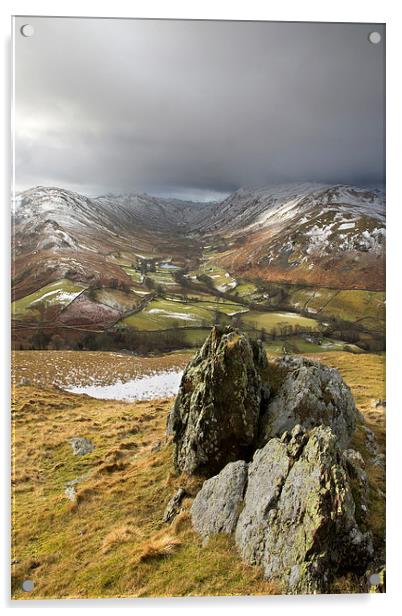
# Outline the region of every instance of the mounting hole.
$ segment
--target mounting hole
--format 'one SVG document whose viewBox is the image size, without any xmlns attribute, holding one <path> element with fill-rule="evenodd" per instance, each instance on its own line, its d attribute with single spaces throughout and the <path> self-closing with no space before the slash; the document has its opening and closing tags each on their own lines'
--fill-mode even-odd
<svg viewBox="0 0 402 616">
<path fill-rule="evenodd" d="M 377 44 L 381 42 L 382 38 L 380 33 L 376 31 L 372 31 L 374 32 L 370 32 L 368 36 L 369 41 L 373 44 Z"/>
<path fill-rule="evenodd" d="M 25 37 L 32 37 L 34 34 L 34 27 L 30 24 L 26 24 L 22 26 L 20 30 L 21 34 Z"/>
<path fill-rule="evenodd" d="M 376 586 L 380 585 L 381 579 L 380 581 L 380 576 L 377 574 L 373 574 L 369 576 L 369 581 L 372 586 Z"/>
<path fill-rule="evenodd" d="M 22 587 L 23 591 L 27 592 L 31 592 L 33 590 L 34 586 L 34 582 L 31 580 L 24 580 L 22 584 Z"/>
</svg>

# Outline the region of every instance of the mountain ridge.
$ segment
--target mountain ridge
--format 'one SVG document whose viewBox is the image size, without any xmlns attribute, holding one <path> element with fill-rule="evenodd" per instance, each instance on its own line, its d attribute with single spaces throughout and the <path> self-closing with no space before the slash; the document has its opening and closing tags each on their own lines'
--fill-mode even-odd
<svg viewBox="0 0 402 616">
<path fill-rule="evenodd" d="M 67 277 L 87 283 L 111 284 L 113 279 L 129 285 L 130 279 L 111 256 L 121 250 L 158 257 L 176 258 L 179 266 L 187 268 L 193 257 L 199 258 L 206 243 L 223 241 L 214 258 L 226 269 L 245 278 L 356 289 L 363 279 L 366 288 L 379 289 L 384 287 L 385 227 L 385 194 L 381 189 L 352 186 L 342 184 L 288 183 L 254 189 L 240 188 L 221 202 L 198 202 L 156 197 L 146 194 L 104 195 L 93 199 L 62 188 L 37 186 L 17 194 L 13 209 L 14 289 L 17 298 L 52 280 Z"/>
</svg>

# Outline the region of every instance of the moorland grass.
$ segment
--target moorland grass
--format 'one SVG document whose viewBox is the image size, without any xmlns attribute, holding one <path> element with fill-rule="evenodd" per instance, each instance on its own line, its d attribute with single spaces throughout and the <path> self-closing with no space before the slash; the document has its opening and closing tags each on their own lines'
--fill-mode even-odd
<svg viewBox="0 0 402 616">
<path fill-rule="evenodd" d="M 46 368 L 43 360 L 37 361 L 36 372 L 45 371 L 42 381 L 46 386 L 26 385 L 14 389 L 13 418 L 13 561 L 12 596 L 19 599 L 36 598 L 272 594 L 280 591 L 278 587 L 263 578 L 260 569 L 242 563 L 230 537 L 213 537 L 205 547 L 191 528 L 189 510 L 193 497 L 201 484 L 200 478 L 176 475 L 172 469 L 172 444 L 165 438 L 165 422 L 172 400 L 129 403 L 97 400 L 86 396 L 69 394 L 46 384 Z M 376 437 L 382 452 L 385 445 L 385 425 L 384 408 L 373 405 L 373 400 L 384 398 L 384 355 L 332 352 L 310 356 L 339 369 L 352 390 L 359 408 Z M 371 463 L 362 431 L 358 428 L 351 443 L 365 456 L 370 483 L 370 526 L 374 533 L 377 548 L 381 550 L 384 544 L 385 502 L 378 489 L 385 489 L 385 472 Z M 179 486 L 185 487 L 188 495 L 183 503 L 183 511 L 170 525 L 161 521 L 166 504 Z M 81 458 L 74 456 L 69 441 L 73 436 L 84 436 L 93 442 L 95 449 Z M 77 499 L 72 503 L 64 493 L 66 483 L 78 477 L 82 480 L 76 485 Z M 36 585 L 32 593 L 23 593 L 21 585 L 24 579 L 32 579 Z M 356 581 L 338 580 L 339 587 L 357 591 Z M 24 352 L 19 352 L 21 366 Z"/>
</svg>

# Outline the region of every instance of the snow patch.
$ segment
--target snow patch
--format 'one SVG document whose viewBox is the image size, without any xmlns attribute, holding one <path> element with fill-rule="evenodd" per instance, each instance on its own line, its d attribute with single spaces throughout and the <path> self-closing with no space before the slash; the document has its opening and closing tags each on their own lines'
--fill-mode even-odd
<svg viewBox="0 0 402 616">
<path fill-rule="evenodd" d="M 172 370 L 168 371 L 157 372 L 150 375 L 139 377 L 126 382 L 118 381 L 110 385 L 70 386 L 64 389 L 72 393 L 85 394 L 94 398 L 108 400 L 119 400 L 131 402 L 137 400 L 147 400 L 171 397 L 177 395 L 183 371 Z"/>
</svg>

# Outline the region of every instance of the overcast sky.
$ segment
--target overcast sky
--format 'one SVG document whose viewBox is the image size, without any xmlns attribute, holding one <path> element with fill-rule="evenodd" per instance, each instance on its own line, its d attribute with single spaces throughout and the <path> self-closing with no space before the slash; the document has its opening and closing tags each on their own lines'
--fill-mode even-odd
<svg viewBox="0 0 402 616">
<path fill-rule="evenodd" d="M 118 20 L 61 18 L 17 18 L 15 43 L 16 89 L 16 190 L 37 185 L 61 186 L 87 194 L 137 192 L 206 200 L 219 197 L 242 186 L 259 186 L 286 181 L 313 181 L 371 184 L 384 181 L 384 41 L 377 45 L 369 43 L 368 34 L 375 29 L 384 35 L 384 27 L 365 24 L 313 24 Z M 34 36 L 26 39 L 18 30 L 25 23 L 34 25 Z"/>
</svg>

